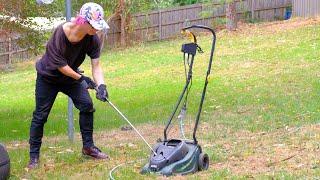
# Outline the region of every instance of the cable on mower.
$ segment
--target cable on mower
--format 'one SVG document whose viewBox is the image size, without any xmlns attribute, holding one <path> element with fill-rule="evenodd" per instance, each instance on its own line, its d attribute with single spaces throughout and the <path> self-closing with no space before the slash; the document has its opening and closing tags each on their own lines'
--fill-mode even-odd
<svg viewBox="0 0 320 180">
<path fill-rule="evenodd" d="M 118 169 L 118 168 L 123 166 L 126 165 L 132 164 L 146 160 L 145 158 L 143 159 L 135 160 L 123 163 L 116 166 L 112 168 L 109 172 L 109 177 L 111 180 L 115 180 L 115 179 L 112 174 L 114 173 L 112 172 L 116 172 L 114 171 Z"/>
</svg>

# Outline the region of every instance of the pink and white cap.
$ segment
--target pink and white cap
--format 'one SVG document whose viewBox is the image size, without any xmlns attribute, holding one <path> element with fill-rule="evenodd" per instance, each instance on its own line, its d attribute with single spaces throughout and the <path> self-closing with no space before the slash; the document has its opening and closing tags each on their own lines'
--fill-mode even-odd
<svg viewBox="0 0 320 180">
<path fill-rule="evenodd" d="M 78 15 L 79 16 L 83 18 L 88 22 L 90 23 L 93 28 L 99 31 L 101 30 L 108 29 L 109 29 L 109 26 L 104 19 L 104 12 L 102 7 L 98 4 L 91 2 L 87 3 L 86 3 L 82 6 Z"/>
</svg>

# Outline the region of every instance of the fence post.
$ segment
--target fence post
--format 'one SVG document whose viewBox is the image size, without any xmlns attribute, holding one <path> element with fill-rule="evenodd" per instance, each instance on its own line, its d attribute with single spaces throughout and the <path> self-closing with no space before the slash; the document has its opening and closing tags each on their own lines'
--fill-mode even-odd
<svg viewBox="0 0 320 180">
<path fill-rule="evenodd" d="M 8 58 L 7 65 L 10 66 L 12 62 L 11 56 L 12 54 L 12 40 L 10 36 L 8 38 Z"/>
<path fill-rule="evenodd" d="M 254 20 L 254 0 L 251 0 L 251 12 L 252 20 Z"/>
<path fill-rule="evenodd" d="M 69 96 L 68 98 L 68 137 L 70 142 L 73 142 L 74 140 L 74 130 L 73 113 L 73 103 L 71 98 Z M 70 21 L 71 19 L 71 0 L 65 0 L 66 16 L 66 21 Z"/>
<path fill-rule="evenodd" d="M 69 96 L 68 98 L 68 137 L 70 142 L 73 142 L 74 140 L 74 130 L 73 115 L 73 103 L 71 98 Z"/>
<path fill-rule="evenodd" d="M 205 25 L 204 22 L 204 18 L 202 14 L 203 12 L 203 4 L 201 4 L 201 12 L 200 13 L 202 17 L 201 24 L 204 25 Z"/>
<path fill-rule="evenodd" d="M 162 13 L 160 9 L 158 10 L 159 18 L 158 16 L 159 26 L 159 40 L 162 40 Z"/>
</svg>

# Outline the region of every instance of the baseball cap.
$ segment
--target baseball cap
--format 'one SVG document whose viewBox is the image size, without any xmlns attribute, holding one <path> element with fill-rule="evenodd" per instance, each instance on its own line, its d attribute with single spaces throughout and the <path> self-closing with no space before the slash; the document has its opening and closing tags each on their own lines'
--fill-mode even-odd
<svg viewBox="0 0 320 180">
<path fill-rule="evenodd" d="M 109 29 L 109 26 L 103 18 L 104 18 L 104 12 L 102 7 L 98 4 L 91 2 L 87 3 L 86 3 L 82 6 L 78 15 L 80 16 L 90 23 L 93 28 L 97 30 Z"/>
</svg>

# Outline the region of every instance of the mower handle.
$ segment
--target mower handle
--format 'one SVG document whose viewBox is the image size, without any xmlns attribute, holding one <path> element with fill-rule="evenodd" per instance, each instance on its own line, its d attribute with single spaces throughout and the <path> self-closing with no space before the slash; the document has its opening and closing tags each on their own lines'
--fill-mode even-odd
<svg viewBox="0 0 320 180">
<path fill-rule="evenodd" d="M 201 25 L 194 25 L 190 26 L 182 28 L 182 30 L 187 30 L 193 28 L 197 28 L 209 30 L 213 35 L 215 37 L 216 36 L 214 30 L 209 27 Z"/>
<path fill-rule="evenodd" d="M 215 31 L 211 28 L 207 26 L 201 25 L 193 25 L 186 27 L 182 28 L 182 32 L 183 31 L 194 28 L 203 29 L 207 30 L 211 32 L 213 37 L 212 40 L 212 47 L 210 57 L 208 69 L 207 76 L 210 74 L 211 70 L 211 65 L 213 60 L 213 56 L 215 48 L 216 39 L 216 35 Z"/>
<path fill-rule="evenodd" d="M 203 90 L 199 107 L 194 128 L 193 135 L 194 143 L 197 144 L 196 133 L 198 126 L 199 121 L 201 112 L 202 111 L 202 107 L 204 100 L 206 92 L 206 90 L 208 82 L 208 76 L 210 75 L 213 58 L 213 56 L 215 48 L 216 38 L 216 34 L 214 30 L 209 27 L 201 25 L 193 25 L 186 27 L 182 28 L 182 31 L 186 31 L 186 30 L 194 28 L 203 29 L 207 30 L 211 32 L 213 37 L 212 39 L 212 43 L 211 50 L 210 58 L 206 75 L 205 84 Z M 169 120 L 169 121 L 166 126 L 164 132 L 164 141 L 167 141 L 167 131 L 168 127 L 171 123 L 172 118 L 175 112 L 174 112 Z M 178 102 L 176 106 L 176 108 L 179 106 L 183 93 L 184 95 L 185 89 L 188 85 L 188 83 L 187 83 L 182 94 L 181 95 Z"/>
<path fill-rule="evenodd" d="M 215 31 L 209 27 L 201 25 L 194 25 L 184 28 L 185 29 L 196 28 L 205 29 L 211 32 L 213 37 L 212 42 L 212 46 L 211 51 L 210 58 L 207 71 L 204 88 L 203 89 L 202 95 L 199 108 L 198 110 L 198 114 L 197 114 L 195 126 L 194 125 L 193 137 L 195 144 L 197 144 L 196 133 L 198 126 L 200 118 L 200 116 L 202 109 L 203 103 L 205 98 L 206 90 L 208 82 L 208 78 L 210 74 L 211 70 L 212 63 L 213 59 L 214 49 L 215 51 L 216 36 Z"/>
</svg>

